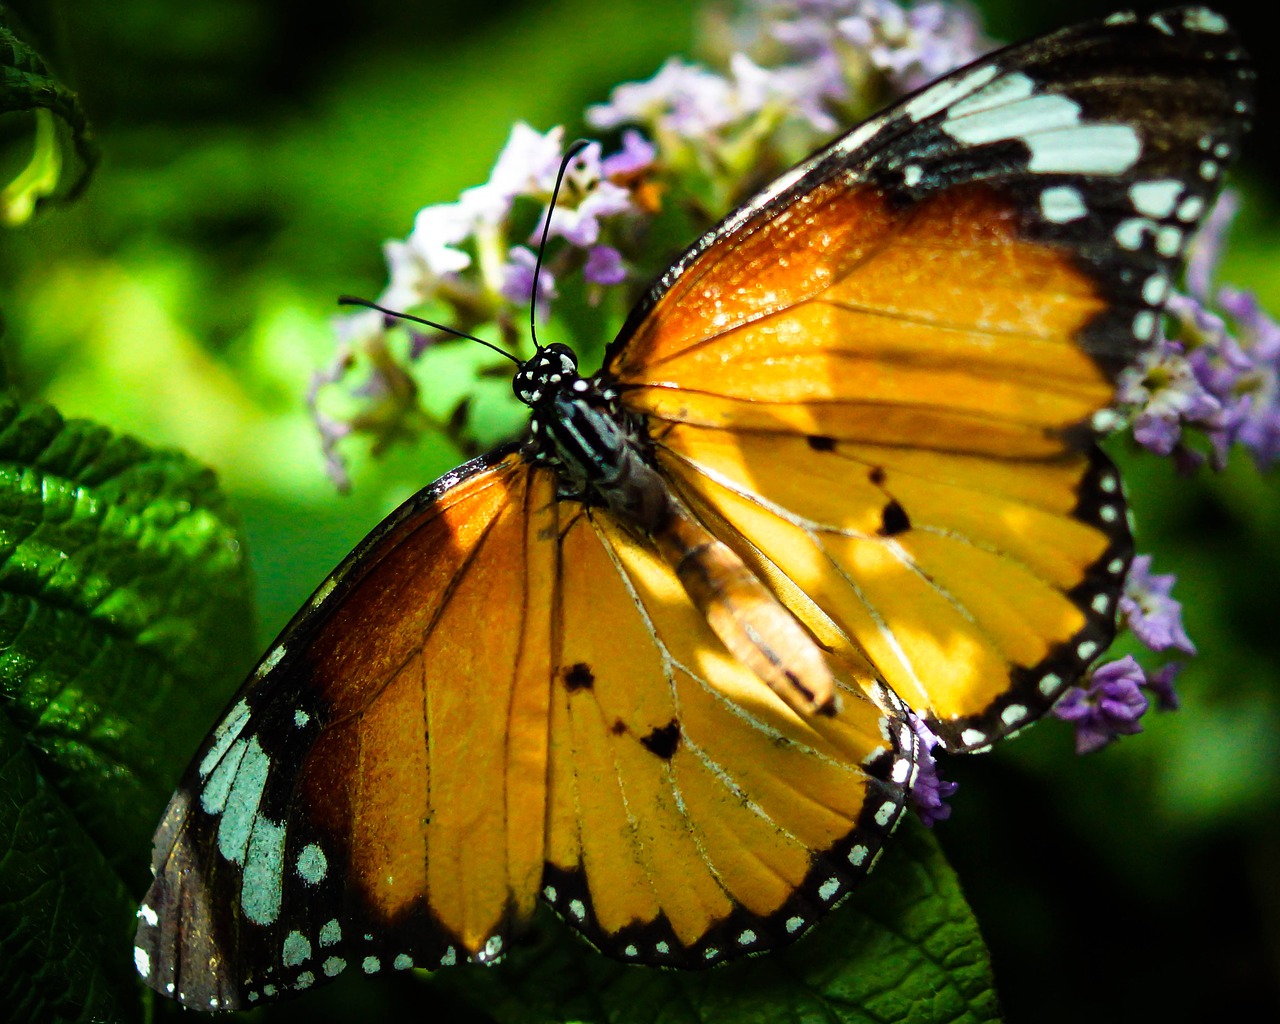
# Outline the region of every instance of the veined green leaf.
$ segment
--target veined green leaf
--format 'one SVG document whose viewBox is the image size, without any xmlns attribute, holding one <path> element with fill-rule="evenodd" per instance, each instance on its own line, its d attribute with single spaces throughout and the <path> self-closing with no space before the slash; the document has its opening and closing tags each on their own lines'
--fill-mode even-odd
<svg viewBox="0 0 1280 1024">
<path fill-rule="evenodd" d="M 42 202 L 52 199 L 70 200 L 84 188 L 98 159 L 98 152 L 84 112 L 75 94 L 56 79 L 38 54 L 13 34 L 5 23 L 5 10 L 0 6 L 0 114 L 27 111 L 35 111 L 35 146 L 29 162 L 0 193 L 0 222 L 12 227 L 25 223 Z M 54 118 L 64 123 L 79 169 L 60 196 L 55 194 L 64 164 Z"/>
<path fill-rule="evenodd" d="M 143 888 L 152 830 L 171 789 L 176 765 L 188 756 L 252 654 L 253 639 L 246 560 L 239 531 L 211 472 L 176 452 L 155 451 L 84 421 L 64 421 L 51 407 L 0 400 L 0 777 L 0 997 L 17 1020 L 77 1019 L 80 1006 L 91 1007 L 93 1019 L 117 1019 L 136 997 L 128 961 L 133 905 L 125 890 Z"/>
</svg>

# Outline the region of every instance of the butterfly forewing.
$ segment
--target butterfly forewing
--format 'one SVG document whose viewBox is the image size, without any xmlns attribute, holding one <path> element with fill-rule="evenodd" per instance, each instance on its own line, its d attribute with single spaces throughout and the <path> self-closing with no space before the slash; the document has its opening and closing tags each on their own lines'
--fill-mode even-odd
<svg viewBox="0 0 1280 1024">
<path fill-rule="evenodd" d="M 730 522 L 747 556 L 781 576 L 815 608 L 792 607 L 818 629 L 832 622 L 954 749 L 974 749 L 1042 714 L 1110 640 L 1131 544 L 1117 475 L 1094 445 L 1093 419 L 1113 400 L 1115 373 L 1154 339 L 1172 276 L 1247 125 L 1252 72 L 1224 21 L 1200 8 L 1143 18 L 1126 14 L 1007 49 L 937 82 L 821 152 L 692 247 L 658 283 L 610 350 L 604 374 L 622 385 L 625 404 L 647 416 L 664 465 L 694 499 Z"/>
</svg>

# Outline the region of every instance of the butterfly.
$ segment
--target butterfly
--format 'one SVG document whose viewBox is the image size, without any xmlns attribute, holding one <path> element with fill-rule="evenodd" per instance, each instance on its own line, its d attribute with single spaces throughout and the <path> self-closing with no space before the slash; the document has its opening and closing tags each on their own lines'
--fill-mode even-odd
<svg viewBox="0 0 1280 1024">
<path fill-rule="evenodd" d="M 1121 369 L 1155 338 L 1173 275 L 1247 127 L 1253 75 L 1233 33 L 1215 12 L 1185 7 L 1145 17 L 1126 12 L 1004 49 L 928 86 L 814 154 L 695 242 L 649 289 L 589 377 L 566 345 L 546 345 L 519 367 L 512 386 L 531 414 L 525 435 L 447 474 L 396 510 L 328 577 L 275 642 L 197 752 L 156 831 L 152 885 L 139 910 L 134 962 L 147 984 L 195 1009 L 251 1007 L 339 975 L 499 960 L 541 900 L 603 953 L 628 962 L 695 969 L 771 948 L 802 935 L 859 882 L 901 816 L 923 756 L 917 723 L 953 752 L 981 750 L 1039 718 L 1109 644 L 1133 544 L 1119 476 L 1096 442 Z"/>
</svg>

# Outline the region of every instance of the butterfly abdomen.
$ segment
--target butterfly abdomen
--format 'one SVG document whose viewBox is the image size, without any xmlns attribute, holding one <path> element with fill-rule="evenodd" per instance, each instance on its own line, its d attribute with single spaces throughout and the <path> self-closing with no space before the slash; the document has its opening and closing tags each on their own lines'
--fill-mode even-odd
<svg viewBox="0 0 1280 1024">
<path fill-rule="evenodd" d="M 660 554 L 673 568 L 685 590 L 726 648 L 795 710 L 803 714 L 834 714 L 838 709 L 834 680 L 815 641 L 733 550 L 712 535 L 690 512 L 672 502 L 672 511 L 663 527 L 651 536 Z"/>
</svg>

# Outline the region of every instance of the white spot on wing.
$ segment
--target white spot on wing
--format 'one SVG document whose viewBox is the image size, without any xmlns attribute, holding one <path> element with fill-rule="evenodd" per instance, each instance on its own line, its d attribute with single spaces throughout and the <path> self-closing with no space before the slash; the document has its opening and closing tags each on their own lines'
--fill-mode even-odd
<svg viewBox="0 0 1280 1024">
<path fill-rule="evenodd" d="M 1044 696 L 1050 697 L 1058 691 L 1062 684 L 1062 678 L 1054 673 L 1046 673 L 1041 679 L 1037 687 Z"/>
<path fill-rule="evenodd" d="M 1181 247 L 1183 235 L 1180 229 L 1171 225 L 1165 225 L 1160 227 L 1156 235 L 1156 246 L 1157 252 L 1166 257 L 1172 257 L 1176 255 Z"/>
<path fill-rule="evenodd" d="M 911 119 L 917 122 L 927 119 L 956 101 L 974 92 L 997 76 L 998 68 L 993 64 L 988 64 L 957 78 L 945 80 L 928 89 L 905 105 L 904 112 Z"/>
<path fill-rule="evenodd" d="M 325 923 L 321 928 L 319 934 L 319 944 L 322 946 L 331 946 L 337 944 L 341 939 L 341 929 L 340 922 L 335 918 Z"/>
<path fill-rule="evenodd" d="M 219 824 L 217 839 L 219 850 L 224 858 L 235 864 L 243 864 L 251 832 L 270 766 L 270 760 L 256 735 L 250 737 L 235 772 Z"/>
<path fill-rule="evenodd" d="M 1039 134 L 1074 128 L 1079 125 L 1080 108 L 1074 101 L 1059 95 L 1042 94 L 1030 96 L 1002 106 L 990 107 L 980 106 L 977 113 L 962 113 L 958 104 L 942 126 L 943 130 L 959 141 L 973 146 L 1009 139 L 1021 139 L 1030 145 Z M 984 90 L 972 99 L 980 101 L 989 90 Z"/>
<path fill-rule="evenodd" d="M 961 738 L 963 743 L 967 745 L 972 745 L 981 743 L 986 740 L 986 734 L 979 730 L 975 729 L 967 729 L 962 732 Z"/>
<path fill-rule="evenodd" d="M 313 609 L 318 608 L 336 588 L 337 582 L 336 578 L 330 577 L 324 581 L 310 599 L 310 607 Z"/>
<path fill-rule="evenodd" d="M 1001 718 L 1005 725 L 1011 727 L 1027 718 L 1028 713 L 1026 706 L 1019 704 L 1010 704 L 1001 711 Z"/>
<path fill-rule="evenodd" d="M 239 736 L 249 718 L 249 708 L 246 700 L 241 699 L 232 708 L 214 730 L 214 742 L 202 760 L 198 770 L 202 781 L 221 760 L 227 751 Z"/>
<path fill-rule="evenodd" d="M 286 937 L 282 945 L 281 956 L 281 962 L 286 967 L 298 966 L 311 957 L 312 950 L 310 941 L 298 930 L 292 930 Z"/>
<path fill-rule="evenodd" d="M 378 972 L 381 968 L 380 958 L 370 955 L 365 957 L 362 963 L 362 970 L 367 974 L 373 974 Z"/>
<path fill-rule="evenodd" d="M 134 954 L 135 967 L 139 975 L 147 979 L 150 975 L 150 958 L 147 951 L 135 945 Z"/>
<path fill-rule="evenodd" d="M 254 678 L 259 679 L 264 678 L 273 669 L 277 666 L 284 657 L 286 653 L 286 646 L 282 644 L 272 649 L 259 665 L 255 671 Z"/>
<path fill-rule="evenodd" d="M 327 859 L 323 851 L 318 844 L 311 843 L 306 845 L 298 855 L 296 869 L 300 877 L 306 882 L 313 885 L 318 884 L 327 875 Z"/>
<path fill-rule="evenodd" d="M 1197 220 L 1203 212 L 1205 205 L 1204 199 L 1199 196 L 1193 195 L 1187 197 L 1179 206 L 1176 212 L 1177 218 L 1185 223 L 1191 223 Z"/>
<path fill-rule="evenodd" d="M 1031 78 L 1024 74 L 1014 72 L 996 79 L 978 91 L 954 104 L 948 112 L 947 121 L 950 122 L 986 111 L 1001 105 L 1016 106 L 1018 101 L 1031 97 L 1035 91 L 1035 84 Z"/>
<path fill-rule="evenodd" d="M 1032 152 L 1027 168 L 1034 173 L 1055 173 L 1119 175 L 1133 167 L 1141 153 L 1141 144 L 1133 127 L 1120 124 L 1084 124 L 1077 127 L 1039 134 L 1024 139 Z"/>
<path fill-rule="evenodd" d="M 1157 320 L 1154 313 L 1149 310 L 1142 310 L 1133 317 L 1132 331 L 1135 337 L 1142 341 L 1150 340 L 1154 334 Z"/>
<path fill-rule="evenodd" d="M 1086 215 L 1087 209 L 1079 190 L 1069 186 L 1055 186 L 1042 191 L 1040 198 L 1040 206 L 1043 217 L 1052 223 L 1065 223 L 1080 219 Z"/>
<path fill-rule="evenodd" d="M 1217 13 L 1202 7 L 1194 7 L 1183 11 L 1183 22 L 1185 27 L 1192 30 L 1213 34 L 1224 34 L 1228 28 L 1227 22 Z"/>
<path fill-rule="evenodd" d="M 1129 188 L 1129 197 L 1135 209 L 1146 216 L 1159 219 L 1171 215 L 1183 190 L 1183 185 L 1176 179 L 1163 179 L 1136 183 Z"/>
<path fill-rule="evenodd" d="M 1155 306 L 1160 306 L 1168 296 L 1169 288 L 1169 281 L 1166 275 L 1158 273 L 1149 276 L 1143 286 L 1142 294 L 1145 301 L 1149 304 Z"/>
<path fill-rule="evenodd" d="M 158 922 L 158 915 L 148 904 L 144 903 L 138 909 L 136 916 L 144 921 L 150 926 L 155 927 Z"/>
<path fill-rule="evenodd" d="M 241 909 L 248 919 L 260 925 L 272 924 L 279 914 L 282 898 L 284 866 L 285 827 L 283 823 L 278 824 L 258 815 L 255 820 L 245 860 L 241 883 Z"/>
<path fill-rule="evenodd" d="M 838 879 L 833 876 L 824 881 L 818 890 L 819 897 L 825 902 L 829 902 L 836 895 L 839 890 L 840 886 Z"/>
<path fill-rule="evenodd" d="M 1141 248 L 1147 235 L 1153 234 L 1157 226 L 1147 218 L 1127 218 L 1119 223 L 1114 232 L 1114 236 L 1118 244 L 1123 248 L 1130 251 L 1136 251 Z"/>
</svg>

